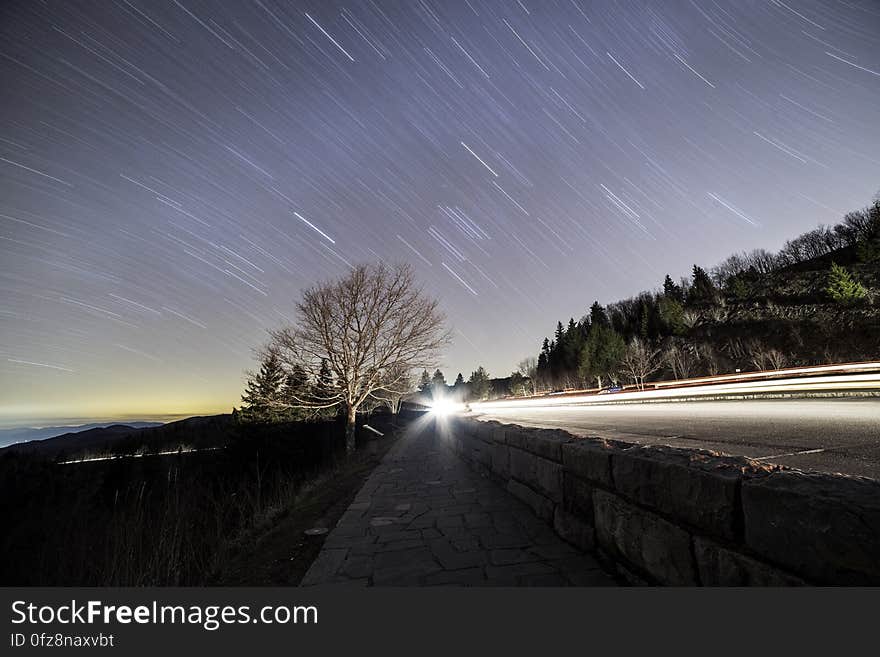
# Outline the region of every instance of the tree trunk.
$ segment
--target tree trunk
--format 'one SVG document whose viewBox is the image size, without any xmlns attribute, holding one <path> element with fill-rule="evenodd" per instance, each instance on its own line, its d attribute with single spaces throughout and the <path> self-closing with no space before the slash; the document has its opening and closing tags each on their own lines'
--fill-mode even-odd
<svg viewBox="0 0 880 657">
<path fill-rule="evenodd" d="M 347 412 L 347 420 L 345 434 L 345 445 L 347 454 L 352 454 L 355 450 L 356 422 L 356 409 L 353 407 L 348 407 Z"/>
</svg>

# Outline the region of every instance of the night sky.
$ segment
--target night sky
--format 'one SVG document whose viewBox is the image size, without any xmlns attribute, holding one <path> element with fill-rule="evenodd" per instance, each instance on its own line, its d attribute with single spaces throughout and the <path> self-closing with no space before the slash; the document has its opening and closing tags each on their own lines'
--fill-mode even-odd
<svg viewBox="0 0 880 657">
<path fill-rule="evenodd" d="M 482 364 L 494 375 L 507 375 L 525 355 L 534 355 L 558 319 L 581 316 L 594 299 L 608 303 L 660 285 L 665 274 L 686 275 L 694 261 L 709 267 L 737 249 L 779 248 L 784 240 L 868 203 L 880 185 L 880 4 L 870 0 L 811 2 L 772 0 L 636 2 L 520 1 L 210 2 L 192 0 L 30 1 L 0 5 L 0 424 L 35 424 L 61 418 L 104 418 L 228 411 L 240 398 L 244 373 L 267 330 L 289 320 L 301 288 L 344 273 L 351 263 L 385 259 L 411 262 L 428 291 L 440 298 L 456 334 L 442 366 L 449 380 Z"/>
</svg>

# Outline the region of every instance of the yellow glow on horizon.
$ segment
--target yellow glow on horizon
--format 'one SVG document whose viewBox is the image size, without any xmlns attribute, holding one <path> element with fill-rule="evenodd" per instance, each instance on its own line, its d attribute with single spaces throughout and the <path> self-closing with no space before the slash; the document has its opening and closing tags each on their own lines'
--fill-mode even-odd
<svg viewBox="0 0 880 657">
<path fill-rule="evenodd" d="M 47 425 L 52 425 L 56 419 L 81 419 L 85 421 L 124 420 L 164 421 L 200 415 L 213 415 L 231 412 L 233 406 L 240 406 L 240 391 L 237 386 L 205 386 L 196 390 L 190 385 L 170 384 L 159 390 L 149 390 L 147 385 L 130 385 L 79 392 L 74 388 L 64 395 L 31 395 L 0 405 L 0 427 Z"/>
</svg>

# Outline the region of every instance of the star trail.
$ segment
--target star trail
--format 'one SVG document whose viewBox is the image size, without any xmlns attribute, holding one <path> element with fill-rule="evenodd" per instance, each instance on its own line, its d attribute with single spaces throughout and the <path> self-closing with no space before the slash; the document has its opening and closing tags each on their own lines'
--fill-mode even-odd
<svg viewBox="0 0 880 657">
<path fill-rule="evenodd" d="M 445 309 L 456 336 L 442 367 L 449 379 L 484 365 L 492 375 L 506 376 L 523 356 L 535 354 L 559 318 L 582 315 L 593 301 L 612 302 L 687 273 L 695 262 L 709 267 L 736 249 L 778 248 L 784 240 L 863 205 L 880 187 L 880 7 L 873 1 L 595 2 L 576 0 L 349 2 L 110 0 L 103 2 L 5 2 L 0 13 L 0 424 L 33 424 L 60 418 L 100 418 L 227 411 L 239 401 L 244 374 L 267 330 L 291 320 L 300 289 L 364 261 L 408 261 Z"/>
</svg>

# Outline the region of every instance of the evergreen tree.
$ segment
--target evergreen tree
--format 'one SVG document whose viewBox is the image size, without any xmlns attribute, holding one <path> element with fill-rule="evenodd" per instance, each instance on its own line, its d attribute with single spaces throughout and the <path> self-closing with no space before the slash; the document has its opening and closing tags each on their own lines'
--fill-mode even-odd
<svg viewBox="0 0 880 657">
<path fill-rule="evenodd" d="M 435 397 L 446 393 L 447 383 L 444 376 L 440 370 L 436 368 L 431 380 L 431 386 L 432 392 Z"/>
<path fill-rule="evenodd" d="M 581 353 L 579 373 L 586 380 L 596 379 L 598 387 L 602 387 L 603 379 L 615 380 L 625 353 L 626 347 L 624 340 L 618 333 L 609 327 L 601 325 L 592 327 L 589 335 Z"/>
<path fill-rule="evenodd" d="M 538 356 L 537 367 L 537 371 L 542 379 L 546 379 L 547 373 L 549 372 L 549 368 L 548 357 L 546 352 L 542 351 Z"/>
<path fill-rule="evenodd" d="M 464 381 L 462 373 L 458 373 L 458 374 L 454 382 L 454 387 L 456 388 L 460 388 L 463 384 L 464 386 Z"/>
<path fill-rule="evenodd" d="M 663 285 L 663 295 L 668 299 L 676 301 L 680 303 L 684 301 L 684 297 L 682 287 L 674 282 L 668 274 L 665 277 Z"/>
<path fill-rule="evenodd" d="M 430 392 L 431 384 L 431 380 L 430 375 L 427 369 L 424 369 L 421 375 L 420 382 L 418 388 L 419 392 L 423 394 L 427 394 Z"/>
<path fill-rule="evenodd" d="M 253 421 L 269 421 L 277 419 L 285 406 L 284 391 L 286 376 L 277 353 L 271 350 L 264 355 L 261 364 L 260 371 L 252 375 L 248 380 L 245 392 L 242 396 L 242 408 L 243 418 Z"/>
<path fill-rule="evenodd" d="M 745 300 L 748 296 L 749 291 L 745 281 L 743 275 L 734 275 L 727 278 L 724 287 L 724 291 L 732 300 L 739 301 Z"/>
<path fill-rule="evenodd" d="M 308 376 L 305 370 L 301 365 L 297 364 L 292 368 L 285 381 L 285 395 L 292 401 L 305 399 L 309 393 L 309 383 Z"/>
<path fill-rule="evenodd" d="M 333 388 L 334 388 L 333 377 L 328 360 L 324 357 L 321 361 L 317 384 L 315 390 L 315 394 L 318 401 L 326 400 L 332 397 L 334 393 Z"/>
<path fill-rule="evenodd" d="M 831 299 L 837 303 L 844 305 L 851 305 L 867 299 L 867 291 L 865 287 L 851 276 L 846 269 L 833 262 L 828 277 L 828 281 L 825 290 Z"/>
<path fill-rule="evenodd" d="M 564 374 L 574 374 L 578 367 L 578 362 L 580 350 L 582 345 L 581 334 L 581 330 L 572 318 L 570 320 L 563 339 L 563 347 L 561 351 L 561 368 Z"/>
<path fill-rule="evenodd" d="M 481 365 L 472 373 L 468 382 L 471 398 L 479 401 L 488 398 L 491 391 L 491 385 L 488 374 Z"/>
<path fill-rule="evenodd" d="M 687 300 L 691 304 L 710 304 L 715 302 L 717 297 L 717 289 L 706 271 L 700 267 L 694 264 L 692 274 L 692 281 Z"/>
<path fill-rule="evenodd" d="M 673 298 L 664 296 L 659 301 L 659 306 L 658 306 L 660 317 L 664 330 L 673 335 L 683 335 L 686 331 L 684 312 L 684 308 L 681 302 Z"/>
<path fill-rule="evenodd" d="M 596 326 L 610 326 L 609 320 L 604 307 L 596 301 L 591 305 L 589 314 L 590 318 L 590 323 L 591 327 Z"/>
<path fill-rule="evenodd" d="M 517 371 L 511 374 L 509 378 L 508 390 L 511 395 L 518 396 L 524 396 L 528 394 L 528 381 L 521 372 Z"/>
<path fill-rule="evenodd" d="M 641 305 L 639 323 L 639 335 L 641 339 L 647 341 L 649 337 L 649 314 L 648 305 L 643 301 Z"/>
</svg>

